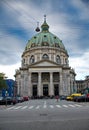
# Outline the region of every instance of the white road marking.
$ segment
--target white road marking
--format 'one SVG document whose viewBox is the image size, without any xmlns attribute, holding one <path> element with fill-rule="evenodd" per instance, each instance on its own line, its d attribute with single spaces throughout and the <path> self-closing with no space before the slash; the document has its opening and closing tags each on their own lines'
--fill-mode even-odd
<svg viewBox="0 0 89 130">
<path fill-rule="evenodd" d="M 60 105 L 56 105 L 56 107 L 61 108 L 61 106 Z"/>
<path fill-rule="evenodd" d="M 76 107 L 74 105 L 70 104 L 67 106 L 74 107 Z"/>
<path fill-rule="evenodd" d="M 75 106 L 80 107 L 82 107 L 82 105 L 75 104 Z"/>
<path fill-rule="evenodd" d="M 36 109 L 39 109 L 40 107 L 41 106 L 37 106 Z"/>
<path fill-rule="evenodd" d="M 50 105 L 50 108 L 54 108 L 54 106 L 52 105 Z"/>
<path fill-rule="evenodd" d="M 35 106 L 30 106 L 29 109 L 31 109 Z"/>
<path fill-rule="evenodd" d="M 29 106 L 25 106 L 20 109 L 25 109 Z"/>
<path fill-rule="evenodd" d="M 43 108 L 47 108 L 47 105 L 44 105 Z"/>
<path fill-rule="evenodd" d="M 16 110 L 22 107 L 23 106 L 19 106 L 17 107 L 13 108 Z"/>
<path fill-rule="evenodd" d="M 68 106 L 66 105 L 62 105 L 63 107 L 68 108 Z"/>
<path fill-rule="evenodd" d="M 47 102 L 45 100 L 43 107 L 43 108 L 47 108 Z"/>
<path fill-rule="evenodd" d="M 47 108 L 48 107 L 52 108 L 52 109 L 56 107 L 59 108 L 63 108 L 63 107 L 67 108 L 71 108 L 72 107 L 73 108 L 78 107 L 82 107 L 82 105 L 76 104 L 69 104 L 65 105 L 67 104 L 53 105 L 55 104 L 51 105 L 47 105 L 47 102 L 45 100 L 44 103 L 42 107 L 40 106 L 42 105 L 32 106 L 34 105 L 30 106 L 29 105 L 25 106 L 13 106 L 6 109 L 7 110 L 16 110 L 20 109 L 23 110 L 27 108 L 28 109 L 33 109 L 33 108 L 38 110 L 39 109 L 43 107 L 43 108 Z"/>
<path fill-rule="evenodd" d="M 7 110 L 10 110 L 16 107 L 15 106 L 7 108 Z"/>
</svg>

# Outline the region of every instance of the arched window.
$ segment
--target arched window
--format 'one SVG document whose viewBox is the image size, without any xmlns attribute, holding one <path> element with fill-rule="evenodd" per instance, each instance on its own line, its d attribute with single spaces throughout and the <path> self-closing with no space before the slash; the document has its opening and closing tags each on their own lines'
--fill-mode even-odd
<svg viewBox="0 0 89 130">
<path fill-rule="evenodd" d="M 66 58 L 65 60 L 65 64 L 67 65 L 68 64 L 68 60 Z"/>
<path fill-rule="evenodd" d="M 59 55 L 57 55 L 56 58 L 56 62 L 59 64 L 61 64 L 61 60 Z"/>
<path fill-rule="evenodd" d="M 22 65 L 26 64 L 25 63 L 25 58 L 23 58 L 22 61 Z"/>
<path fill-rule="evenodd" d="M 32 55 L 30 59 L 30 62 L 33 63 L 35 62 L 35 59 L 33 55 Z"/>
<path fill-rule="evenodd" d="M 46 54 L 45 53 L 42 57 L 42 59 L 49 59 L 48 55 Z"/>
<path fill-rule="evenodd" d="M 25 59 L 23 59 L 23 65 L 25 63 Z"/>
</svg>

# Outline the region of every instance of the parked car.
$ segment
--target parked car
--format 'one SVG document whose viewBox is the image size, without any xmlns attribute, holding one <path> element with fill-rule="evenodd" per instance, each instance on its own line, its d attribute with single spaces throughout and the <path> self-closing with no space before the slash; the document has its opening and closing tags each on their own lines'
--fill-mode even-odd
<svg viewBox="0 0 89 130">
<path fill-rule="evenodd" d="M 81 96 L 83 94 L 79 93 L 75 93 L 71 94 L 71 95 L 66 97 L 66 100 L 69 101 L 73 101 L 73 98 L 77 96 Z"/>
<path fill-rule="evenodd" d="M 78 102 L 85 102 L 87 100 L 87 96 L 84 94 L 80 96 L 75 96 L 73 99 L 73 101 Z"/>
<path fill-rule="evenodd" d="M 14 105 L 18 102 L 16 97 L 12 97 L 12 104 Z"/>
<path fill-rule="evenodd" d="M 20 97 L 16 97 L 18 103 L 20 103 L 24 101 L 24 98 L 19 96 Z"/>
<path fill-rule="evenodd" d="M 66 98 L 66 96 L 64 95 L 62 95 L 58 98 L 61 100 L 65 100 Z"/>
<path fill-rule="evenodd" d="M 89 92 L 87 95 L 87 102 L 89 102 Z"/>
<path fill-rule="evenodd" d="M 28 101 L 29 99 L 29 97 L 27 96 L 25 96 L 23 97 L 24 101 Z"/>
<path fill-rule="evenodd" d="M 4 103 L 4 98 L 2 97 L 0 97 L 0 105 L 3 105 Z"/>
<path fill-rule="evenodd" d="M 14 97 L 6 97 L 4 98 L 5 104 L 9 105 L 13 104 L 14 106 L 17 102 L 17 99 Z"/>
<path fill-rule="evenodd" d="M 84 95 L 74 97 L 73 101 L 74 100 L 76 102 L 88 102 L 89 101 L 89 97 L 85 94 L 82 94 Z"/>
</svg>

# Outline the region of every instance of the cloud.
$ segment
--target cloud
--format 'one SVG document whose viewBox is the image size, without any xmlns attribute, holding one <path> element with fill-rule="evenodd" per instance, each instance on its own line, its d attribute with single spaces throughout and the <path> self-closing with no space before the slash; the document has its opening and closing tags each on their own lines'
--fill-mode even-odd
<svg viewBox="0 0 89 130">
<path fill-rule="evenodd" d="M 89 26 L 85 23 L 87 22 L 81 20 L 80 22 L 80 17 L 76 16 L 78 15 L 75 16 L 74 15 L 74 20 L 77 19 L 77 24 L 75 21 L 71 20 L 70 21 L 70 17 L 73 17 L 72 15 L 64 12 L 60 13 L 57 13 L 55 12 L 51 14 L 49 18 L 50 22 L 51 27 L 52 25 L 52 30 L 50 27 L 50 31 L 54 33 L 55 35 L 56 33 L 58 37 L 63 40 L 63 42 L 68 51 L 71 56 L 75 55 L 79 55 L 85 52 L 89 46 L 88 40 L 89 38 L 89 29 L 88 31 Z M 81 15 L 81 10 L 79 8 L 78 16 L 80 13 Z M 76 9 L 77 7 L 74 6 L 72 2 L 72 7 L 73 5 Z M 55 19 L 55 23 L 54 21 L 53 19 Z"/>
<path fill-rule="evenodd" d="M 5 76 L 9 79 L 15 79 L 14 74 L 15 76 L 15 70 L 21 66 L 21 65 L 20 61 L 19 63 L 12 65 L 8 65 L 6 66 L 0 65 L 0 73 L 3 73 L 1 72 L 5 73 Z"/>
<path fill-rule="evenodd" d="M 63 42 L 66 48 L 70 53 L 71 55 L 75 54 L 79 54 L 78 55 L 84 51 L 84 48 L 88 48 L 85 46 L 82 47 L 81 44 L 81 42 L 82 44 L 85 39 L 81 40 L 83 41 L 79 41 L 80 39 L 80 37 L 82 34 L 81 28 L 77 28 L 77 27 L 73 25 L 74 26 L 71 26 L 67 19 L 68 19 L 69 16 L 65 15 L 67 14 L 62 14 L 60 15 L 55 13 L 51 15 L 49 19 L 49 21 L 50 25 L 51 25 L 49 30 L 59 37 L 62 41 L 63 39 Z M 55 22 L 54 24 L 54 21 L 52 19 L 52 18 L 56 19 Z M 61 21 L 60 19 L 61 16 Z M 80 50 L 82 51 L 79 51 Z"/>
<path fill-rule="evenodd" d="M 0 64 L 3 65 L 9 65 L 17 63 L 21 60 L 21 55 L 24 49 L 24 42 L 20 39 L 19 39 L 16 37 L 8 34 L 8 35 L 4 33 L 2 36 L 1 38 L 0 36 Z M 4 34 L 4 38 L 3 36 Z"/>
<path fill-rule="evenodd" d="M 14 22 L 15 22 L 19 24 L 19 26 L 23 28 L 27 31 L 29 31 L 29 29 L 33 30 L 34 27 L 35 29 L 38 20 L 41 18 L 41 16 L 45 15 L 44 14 L 43 12 L 45 11 L 42 11 L 46 9 L 47 12 L 47 8 L 49 9 L 48 3 L 46 4 L 44 4 L 47 2 L 44 2 L 44 3 L 39 9 L 39 6 L 36 6 L 33 2 L 26 0 L 26 2 L 25 2 L 22 0 L 23 1 L 19 1 L 17 2 L 16 0 L 12 1 L 14 0 L 11 1 L 5 1 L 5 3 L 3 3 L 5 11 L 7 11 L 7 13 L 9 16 L 10 17 L 14 19 L 13 23 Z M 10 11 L 12 12 L 10 15 Z M 41 9 L 44 8 L 43 10 Z M 16 16 L 16 20 L 15 18 Z M 39 17 L 40 15 L 40 18 Z"/>
<path fill-rule="evenodd" d="M 76 79 L 84 79 L 85 77 L 85 76 L 89 75 L 89 70 L 88 72 L 89 68 L 89 59 L 88 61 L 89 57 L 89 49 L 88 51 L 84 53 L 81 57 L 76 57 L 72 58 L 74 57 L 70 58 L 72 57 L 69 58 L 70 66 L 71 66 L 75 69 L 76 75 L 77 73 Z"/>
<path fill-rule="evenodd" d="M 82 20 L 89 20 L 88 14 L 89 10 L 89 2 L 86 1 L 88 0 L 72 0 L 71 2 L 73 6 L 74 4 L 74 7 L 78 9 L 79 13 L 79 18 Z"/>
</svg>

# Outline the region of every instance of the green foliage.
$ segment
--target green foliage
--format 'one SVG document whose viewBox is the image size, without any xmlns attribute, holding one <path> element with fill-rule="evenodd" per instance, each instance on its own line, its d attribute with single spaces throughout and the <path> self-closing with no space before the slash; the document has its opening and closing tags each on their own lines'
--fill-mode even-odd
<svg viewBox="0 0 89 130">
<path fill-rule="evenodd" d="M 0 90 L 4 89 L 3 88 L 7 89 L 7 85 L 5 79 L 5 74 L 4 73 L 0 73 Z"/>
<path fill-rule="evenodd" d="M 7 78 L 4 73 L 0 73 L 0 77 L 4 78 L 3 79 Z"/>
</svg>

